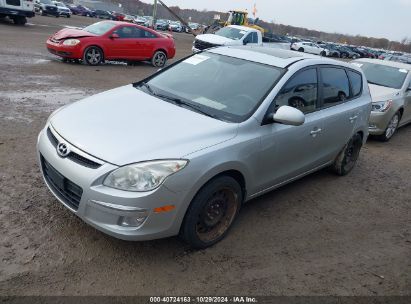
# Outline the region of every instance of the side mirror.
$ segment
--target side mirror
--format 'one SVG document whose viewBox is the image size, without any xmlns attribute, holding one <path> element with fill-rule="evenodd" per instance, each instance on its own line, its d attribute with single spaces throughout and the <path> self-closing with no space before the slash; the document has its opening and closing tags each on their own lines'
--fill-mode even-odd
<svg viewBox="0 0 411 304">
<path fill-rule="evenodd" d="M 112 39 L 120 38 L 118 37 L 120 36 L 116 33 L 112 33 L 110 37 Z"/>
<path fill-rule="evenodd" d="M 287 125 L 298 126 L 302 125 L 305 121 L 305 115 L 299 110 L 295 108 L 288 106 L 282 106 L 273 114 L 273 118 L 274 122 L 282 123 L 283 124 Z"/>
</svg>

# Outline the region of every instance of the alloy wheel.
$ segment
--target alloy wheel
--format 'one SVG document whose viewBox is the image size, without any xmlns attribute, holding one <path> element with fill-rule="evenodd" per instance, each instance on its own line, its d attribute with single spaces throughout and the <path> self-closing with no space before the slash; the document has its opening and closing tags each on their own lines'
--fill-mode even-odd
<svg viewBox="0 0 411 304">
<path fill-rule="evenodd" d="M 399 121 L 399 115 L 397 114 L 395 114 L 390 121 L 385 132 L 385 135 L 386 139 L 390 139 L 393 135 L 398 127 Z"/>
<path fill-rule="evenodd" d="M 166 59 L 166 55 L 162 52 L 158 52 L 154 55 L 153 62 L 156 67 L 161 67 L 165 65 Z"/>
<path fill-rule="evenodd" d="M 102 56 L 101 51 L 100 51 L 96 48 L 90 48 L 86 53 L 85 58 L 87 62 L 88 63 L 92 65 L 96 65 L 100 63 L 102 59 Z"/>
</svg>

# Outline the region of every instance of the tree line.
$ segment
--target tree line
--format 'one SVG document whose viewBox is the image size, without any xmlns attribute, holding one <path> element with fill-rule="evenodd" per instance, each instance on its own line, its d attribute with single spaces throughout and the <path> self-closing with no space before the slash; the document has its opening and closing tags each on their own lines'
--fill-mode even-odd
<svg viewBox="0 0 411 304">
<path fill-rule="evenodd" d="M 385 38 L 381 38 L 367 37 L 359 35 L 354 36 L 336 33 L 330 33 L 298 27 L 259 20 L 258 25 L 264 28 L 267 32 L 282 35 L 300 36 L 317 40 L 322 41 L 334 42 L 346 44 L 364 46 L 374 48 L 406 52 L 411 53 L 411 39 L 405 37 L 400 41 L 391 41 Z M 228 14 L 223 12 L 203 10 L 201 11 L 193 9 L 182 9 L 176 6 L 169 7 L 184 20 L 195 22 L 206 25 L 209 25 L 214 22 L 214 16 L 219 15 L 222 20 L 227 20 Z M 153 5 L 136 0 L 109 0 L 113 3 L 120 3 L 126 12 L 130 14 L 141 15 L 152 15 L 153 11 Z M 159 4 L 157 8 L 157 18 L 174 19 L 174 17 L 164 8 Z"/>
</svg>

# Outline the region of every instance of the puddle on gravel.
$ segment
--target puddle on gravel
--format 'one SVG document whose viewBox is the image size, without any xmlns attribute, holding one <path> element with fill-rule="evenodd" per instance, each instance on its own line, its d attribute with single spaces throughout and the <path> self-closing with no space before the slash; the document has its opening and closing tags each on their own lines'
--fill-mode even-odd
<svg viewBox="0 0 411 304">
<path fill-rule="evenodd" d="M 1 104 L 0 119 L 16 121 L 30 124 L 33 120 L 33 114 L 43 112 L 51 112 L 60 107 L 66 104 L 85 98 L 94 94 L 94 91 L 89 91 L 67 88 L 68 89 L 63 89 L 43 91 L 20 92 L 10 91 L 2 92 L 0 99 Z"/>
</svg>

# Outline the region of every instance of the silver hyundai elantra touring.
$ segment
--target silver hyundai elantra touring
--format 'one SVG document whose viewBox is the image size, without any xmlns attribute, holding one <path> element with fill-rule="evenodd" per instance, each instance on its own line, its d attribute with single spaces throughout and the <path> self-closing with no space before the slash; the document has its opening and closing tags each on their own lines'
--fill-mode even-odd
<svg viewBox="0 0 411 304">
<path fill-rule="evenodd" d="M 88 224 L 112 236 L 126 240 L 147 240 L 179 235 L 194 248 L 205 248 L 221 240 L 232 225 L 243 203 L 276 188 L 324 167 L 331 167 L 338 175 L 345 175 L 355 166 L 361 147 L 368 137 L 368 124 L 371 108 L 371 99 L 366 79 L 359 68 L 350 64 L 290 51 L 260 47 L 221 47 L 195 54 L 172 65 L 139 82 L 98 94 L 57 110 L 51 115 L 38 138 L 38 157 L 45 183 L 58 200 Z"/>
</svg>

